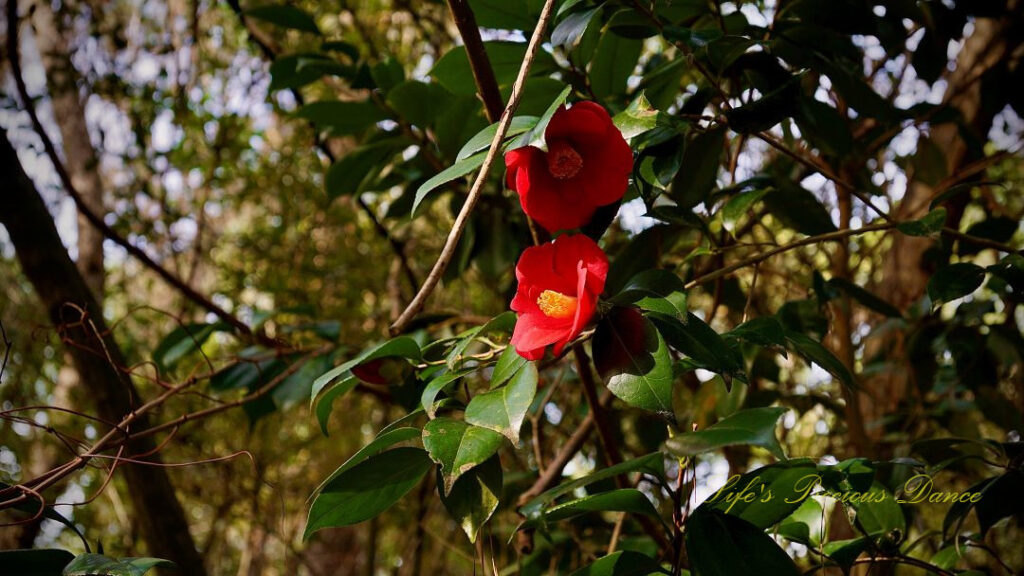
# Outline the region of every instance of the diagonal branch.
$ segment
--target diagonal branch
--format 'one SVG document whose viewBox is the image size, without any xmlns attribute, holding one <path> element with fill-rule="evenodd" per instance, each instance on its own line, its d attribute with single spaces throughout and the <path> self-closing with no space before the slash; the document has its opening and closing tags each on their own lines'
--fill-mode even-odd
<svg viewBox="0 0 1024 576">
<path fill-rule="evenodd" d="M 392 334 L 400 333 L 421 310 L 443 275 L 454 254 L 457 245 L 468 222 L 468 218 L 480 196 L 510 125 L 512 117 L 521 99 L 524 85 L 532 64 L 541 45 L 545 30 L 552 14 L 554 0 L 546 0 L 537 24 L 529 42 L 523 62 L 512 90 L 510 100 L 503 112 L 495 134 L 492 140 L 483 164 L 457 217 L 433 268 L 414 298 L 390 328 Z"/>
<path fill-rule="evenodd" d="M 472 73 L 489 122 L 494 124 L 500 117 L 504 107 L 495 75 L 487 54 L 472 10 L 467 0 L 446 0 L 465 47 Z"/>
</svg>

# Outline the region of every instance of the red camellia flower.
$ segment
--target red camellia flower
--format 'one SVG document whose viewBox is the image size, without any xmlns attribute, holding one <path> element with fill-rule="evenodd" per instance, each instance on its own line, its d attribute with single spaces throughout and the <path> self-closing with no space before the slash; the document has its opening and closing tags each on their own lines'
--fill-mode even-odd
<svg viewBox="0 0 1024 576">
<path fill-rule="evenodd" d="M 550 232 L 581 227 L 589 222 L 597 208 L 620 200 L 626 191 L 633 163 L 632 152 L 605 109 L 594 102 L 580 102 L 567 109 L 563 106 L 553 116 L 545 131 L 547 152 L 532 146 L 511 150 L 505 156 L 507 171 L 507 185 L 518 193 L 524 212 Z"/>
<path fill-rule="evenodd" d="M 604 288 L 608 267 L 608 258 L 594 241 L 583 235 L 562 236 L 550 243 L 526 248 L 515 267 L 519 287 L 510 307 L 519 314 L 511 342 L 519 354 L 530 361 L 542 358 L 547 345 L 555 344 L 554 354 L 560 354 L 565 345 L 578 335 L 593 315 L 600 295 Z"/>
</svg>

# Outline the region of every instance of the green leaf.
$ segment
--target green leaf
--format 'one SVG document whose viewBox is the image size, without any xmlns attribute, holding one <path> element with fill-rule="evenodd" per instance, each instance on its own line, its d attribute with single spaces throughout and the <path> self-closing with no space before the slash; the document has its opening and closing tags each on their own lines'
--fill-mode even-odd
<svg viewBox="0 0 1024 576">
<path fill-rule="evenodd" d="M 743 475 L 735 475 L 729 478 L 726 484 L 702 504 L 739 517 L 762 529 L 769 528 L 789 516 L 800 507 L 815 486 L 818 470 L 817 466 L 811 459 L 796 459 L 779 462 L 758 468 Z M 773 434 L 774 427 L 773 423 L 769 425 Z"/>
<path fill-rule="evenodd" d="M 395 155 L 408 146 L 410 142 L 404 137 L 395 137 L 381 140 L 360 146 L 346 154 L 331 165 L 325 176 L 325 188 L 329 198 L 333 199 L 343 195 L 355 194 L 360 192 L 374 180 L 370 177 L 380 173 L 386 163 Z"/>
<path fill-rule="evenodd" d="M 546 508 L 541 514 L 527 521 L 520 528 L 541 526 L 546 524 L 571 519 L 589 513 L 611 511 L 624 512 L 659 517 L 658 513 L 648 498 L 641 491 L 631 488 L 608 491 L 590 495 Z"/>
<path fill-rule="evenodd" d="M 608 467 L 602 468 L 590 474 L 548 490 L 534 498 L 521 507 L 520 511 L 528 519 L 537 517 L 548 504 L 566 495 L 574 493 L 578 490 L 594 483 L 623 474 L 631 472 L 640 472 L 664 480 L 664 456 L 659 451 Z"/>
<path fill-rule="evenodd" d="M 665 342 L 654 326 L 634 308 L 616 308 L 598 324 L 592 342 L 595 367 L 611 392 L 632 406 L 665 414 L 672 414 L 672 392 L 673 378 L 671 357 Z"/>
<path fill-rule="evenodd" d="M 842 568 L 847 571 L 852 567 L 859 556 L 872 548 L 872 543 L 871 538 L 861 537 L 855 539 L 832 541 L 825 544 L 823 550 L 826 555 L 834 561 Z"/>
<path fill-rule="evenodd" d="M 320 101 L 309 103 L 302 107 L 295 113 L 296 117 L 308 120 L 319 130 L 328 132 L 333 135 L 347 135 L 359 133 L 378 122 L 387 119 L 388 115 L 371 101 Z"/>
<path fill-rule="evenodd" d="M 927 286 L 927 292 L 934 305 L 938 305 L 949 302 L 970 294 L 980 287 L 984 281 L 986 272 L 984 268 L 971 263 L 954 263 L 938 269 L 930 279 Z"/>
<path fill-rule="evenodd" d="M 828 281 L 828 287 L 836 288 L 846 293 L 847 295 L 856 300 L 866 307 L 890 318 L 899 318 L 903 316 L 898 309 L 887 301 L 846 279 L 842 278 L 834 278 Z"/>
<path fill-rule="evenodd" d="M 518 446 L 520 429 L 526 414 L 534 399 L 536 393 L 538 377 L 537 366 L 533 363 L 528 363 L 514 375 L 507 385 L 496 390 L 474 396 L 466 408 L 465 421 L 470 424 L 493 430 L 507 437 L 514 445 Z"/>
<path fill-rule="evenodd" d="M 914 236 L 926 236 L 938 233 L 945 224 L 947 217 L 947 213 L 946 209 L 942 207 L 938 207 L 923 217 L 917 220 L 902 222 L 897 225 L 898 230 L 907 235 Z"/>
<path fill-rule="evenodd" d="M 741 373 L 743 368 L 741 361 L 720 335 L 693 313 L 688 313 L 684 321 L 658 314 L 652 314 L 650 318 L 669 345 L 691 358 L 701 367 L 719 373 L 731 375 Z"/>
<path fill-rule="evenodd" d="M 485 151 L 473 155 L 457 162 L 451 166 L 443 170 L 425 182 L 417 189 L 412 209 L 412 214 L 414 215 L 421 202 L 430 192 L 444 184 L 466 175 L 480 167 L 483 164 L 487 154 Z"/>
<path fill-rule="evenodd" d="M 571 92 L 571 86 L 566 86 L 552 102 L 541 116 L 535 125 L 515 139 L 509 144 L 508 149 L 515 149 L 524 146 L 544 142 L 544 134 L 551 119 L 557 111 L 565 105 L 566 100 Z"/>
<path fill-rule="evenodd" d="M 653 574 L 666 574 L 659 564 L 649 556 L 634 551 L 622 550 L 601 558 L 590 565 L 573 572 L 570 576 L 649 576 Z"/>
<path fill-rule="evenodd" d="M 430 73 L 439 83 L 456 95 L 474 96 L 477 90 L 464 45 L 456 46 L 441 56 Z M 498 83 L 499 87 L 510 85 L 514 82 L 525 55 L 527 43 L 493 41 L 484 43 L 484 47 Z M 556 68 L 553 57 L 545 51 L 539 50 L 531 68 L 531 76 L 544 76 Z"/>
<path fill-rule="evenodd" d="M 770 191 L 763 198 L 767 209 L 786 226 L 806 235 L 816 235 L 837 231 L 828 211 L 824 208 L 812 192 L 801 186 L 790 182 L 781 182 L 776 179 L 776 188 Z"/>
<path fill-rule="evenodd" d="M 599 13 L 604 4 L 573 13 L 563 19 L 554 29 L 551 34 L 551 42 L 552 46 L 560 46 L 567 50 L 571 50 L 576 46 L 596 15 Z"/>
<path fill-rule="evenodd" d="M 328 429 L 329 417 L 333 410 L 333 404 L 336 399 L 346 394 L 353 389 L 359 384 L 359 379 L 350 374 L 338 381 L 334 381 L 326 392 L 319 395 L 310 395 L 314 398 L 313 405 L 314 412 L 322 432 L 325 436 L 329 436 Z M 313 384 L 315 389 L 316 383 Z"/>
<path fill-rule="evenodd" d="M 350 65 L 343 64 L 334 59 L 318 53 L 297 53 L 277 57 L 270 65 L 271 81 L 268 90 L 273 91 L 284 89 L 299 89 L 317 80 L 326 75 L 334 75 L 349 78 L 355 75 L 355 68 Z"/>
<path fill-rule="evenodd" d="M 497 363 L 494 368 L 491 376 L 490 387 L 492 389 L 496 388 L 508 380 L 513 376 L 529 362 L 518 353 L 513 346 L 509 345 L 505 349 L 500 356 Z"/>
<path fill-rule="evenodd" d="M 366 459 L 335 478 L 322 489 L 311 506 L 304 535 L 305 540 L 317 530 L 328 527 L 352 525 L 373 518 L 390 507 L 417 485 L 433 464 L 426 452 L 419 448 L 399 447 Z"/>
<path fill-rule="evenodd" d="M 320 30 L 312 16 L 297 7 L 286 4 L 268 4 L 244 10 L 245 16 L 264 21 L 279 27 L 313 33 L 320 34 Z"/>
<path fill-rule="evenodd" d="M 725 129 L 713 129 L 696 135 L 686 141 L 682 151 L 679 168 L 672 182 L 671 195 L 681 208 L 688 209 L 706 201 L 711 190 L 715 187 L 725 142 Z"/>
<path fill-rule="evenodd" d="M 754 204 L 765 196 L 771 189 L 756 189 L 748 192 L 735 195 L 729 199 L 722 209 L 722 213 L 723 221 L 730 224 L 737 222 Z"/>
<path fill-rule="evenodd" d="M 199 350 L 210 336 L 215 332 L 222 331 L 231 331 L 231 326 L 218 321 L 217 323 L 204 323 L 184 324 L 175 329 L 162 340 L 153 352 L 153 359 L 162 370 L 168 370 L 189 353 Z"/>
<path fill-rule="evenodd" d="M 62 576 L 62 569 L 75 559 L 73 555 L 65 550 L 57 549 L 18 549 L 16 550 L 0 550 L 0 566 L 20 576 Z"/>
<path fill-rule="evenodd" d="M 894 531 L 898 533 L 900 538 L 906 535 L 906 522 L 901 509 L 894 496 L 886 490 L 884 486 L 878 483 L 874 483 L 867 492 L 871 494 L 885 494 L 880 498 L 865 498 L 862 502 L 852 498 L 849 505 L 856 510 L 856 522 L 867 536 L 880 533 L 887 534 Z"/>
<path fill-rule="evenodd" d="M 452 95 L 449 91 L 437 84 L 432 84 L 416 81 L 404 81 L 395 86 L 387 93 L 387 103 L 404 118 L 416 126 L 425 127 L 432 125 L 440 112 L 445 108 Z"/>
<path fill-rule="evenodd" d="M 430 421 L 424 426 L 422 434 L 423 443 L 431 458 L 440 465 L 443 476 L 444 493 L 449 495 L 456 480 L 463 474 L 485 461 L 497 452 L 501 445 L 502 435 L 490 429 L 471 425 L 465 422 L 442 417 Z"/>
<path fill-rule="evenodd" d="M 467 141 L 457 155 L 456 162 L 461 161 L 481 151 L 487 150 L 497 132 L 498 123 L 493 123 L 488 126 L 479 132 Z M 534 127 L 540 118 L 533 116 L 515 116 L 511 121 L 506 134 L 505 143 L 514 137 L 527 131 Z"/>
<path fill-rule="evenodd" d="M 64 568 L 63 576 L 143 576 L 153 568 L 158 566 L 167 567 L 174 567 L 174 563 L 168 560 L 153 558 L 135 558 L 115 559 L 99 554 L 83 554 L 78 556 Z"/>
<path fill-rule="evenodd" d="M 680 319 L 685 319 L 687 314 L 687 299 L 684 282 L 675 274 L 667 270 L 659 269 L 651 269 L 642 272 L 633 277 L 619 293 L 610 301 L 617 304 L 632 304 L 644 310 L 657 312 Z"/>
<path fill-rule="evenodd" d="M 456 370 L 447 370 L 439 375 L 435 376 L 425 387 L 421 395 L 421 406 L 432 419 L 436 413 L 435 402 L 437 395 L 454 384 L 458 380 L 475 370 L 475 368 L 467 368 Z"/>
<path fill-rule="evenodd" d="M 441 499 L 452 518 L 457 521 L 469 538 L 471 543 L 475 543 L 479 531 L 498 507 L 503 488 L 503 478 L 500 460 L 497 456 L 493 456 L 486 461 L 464 474 L 456 481 L 448 495 L 441 491 Z"/>
<path fill-rule="evenodd" d="M 377 89 L 383 94 L 387 95 L 395 87 L 405 80 L 405 73 L 402 64 L 394 58 L 389 56 L 385 59 L 373 65 L 370 70 L 370 74 Z"/>
<path fill-rule="evenodd" d="M 783 326 L 775 316 L 765 316 L 752 319 L 738 326 L 723 336 L 741 339 L 751 343 L 763 346 L 775 346 L 784 347 L 786 343 Z"/>
<path fill-rule="evenodd" d="M 786 329 L 785 334 L 786 339 L 796 352 L 810 362 L 814 362 L 840 380 L 845 385 L 851 388 L 857 387 L 853 374 L 840 360 L 819 342 L 801 333 L 792 331 Z"/>
<path fill-rule="evenodd" d="M 814 498 L 806 498 L 793 513 L 778 526 L 778 534 L 792 541 L 816 548 L 820 546 L 825 534 L 825 520 L 822 506 Z"/>
<path fill-rule="evenodd" d="M 498 29 L 531 31 L 535 26 L 540 13 L 539 8 L 542 4 L 527 0 L 468 0 L 469 6 L 473 11 L 477 25 L 481 27 Z"/>
<path fill-rule="evenodd" d="M 384 430 L 372 441 L 354 454 L 332 473 L 314 490 L 314 494 L 319 493 L 328 484 L 345 472 L 374 455 L 378 454 L 398 443 L 421 437 L 421 430 L 413 427 L 400 427 L 389 430 Z"/>
<path fill-rule="evenodd" d="M 594 58 L 590 63 L 590 87 L 596 97 L 601 100 L 626 91 L 626 82 L 632 74 L 643 50 L 643 41 L 635 38 L 626 38 L 610 32 L 605 32 L 598 41 Z"/>
<path fill-rule="evenodd" d="M 800 93 L 800 75 L 791 77 L 779 87 L 752 102 L 726 110 L 724 114 L 728 122 L 729 128 L 740 134 L 753 134 L 769 129 L 796 112 Z"/>
<path fill-rule="evenodd" d="M 689 457 L 730 446 L 741 445 L 749 445 L 763 447 L 780 459 L 786 459 L 775 433 L 777 420 L 788 410 L 781 407 L 763 407 L 738 411 L 703 430 L 678 434 L 666 440 L 666 448 L 673 454 L 679 457 Z"/>
<path fill-rule="evenodd" d="M 662 118 L 662 113 L 653 107 L 642 92 L 628 107 L 613 118 L 613 122 L 620 131 L 625 139 L 629 140 L 634 137 L 654 129 Z"/>
<path fill-rule="evenodd" d="M 686 524 L 685 544 L 694 576 L 735 576 L 743 574 L 756 574 L 760 576 L 799 576 L 800 572 L 790 558 L 775 541 L 759 528 L 735 516 L 700 507 L 690 517 Z"/>
<path fill-rule="evenodd" d="M 315 380 L 312 388 L 311 395 L 314 399 L 326 388 L 334 383 L 340 378 L 350 376 L 352 368 L 358 365 L 375 359 L 389 357 L 400 357 L 418 362 L 422 360 L 421 350 L 417 342 L 409 336 L 399 336 L 375 346 L 369 347 L 354 358 L 326 372 Z"/>
</svg>

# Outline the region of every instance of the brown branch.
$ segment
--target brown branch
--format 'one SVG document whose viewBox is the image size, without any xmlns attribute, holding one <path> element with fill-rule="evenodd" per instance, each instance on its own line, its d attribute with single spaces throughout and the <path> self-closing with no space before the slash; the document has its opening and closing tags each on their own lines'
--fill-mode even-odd
<svg viewBox="0 0 1024 576">
<path fill-rule="evenodd" d="M 446 0 L 464 44 L 472 72 L 478 91 L 478 95 L 483 102 L 487 118 L 490 123 L 498 121 L 501 116 L 504 106 L 497 82 L 476 22 L 474 14 L 467 0 Z"/>
<path fill-rule="evenodd" d="M 546 0 L 536 27 L 528 45 L 525 56 L 512 90 L 510 101 L 504 110 L 482 166 L 458 215 L 448 235 L 443 248 L 426 280 L 410 303 L 390 328 L 392 334 L 400 333 L 422 309 L 431 294 L 439 282 L 454 255 L 457 245 L 468 222 L 468 218 L 480 196 L 499 151 L 521 97 L 526 78 L 542 42 L 544 32 L 551 17 L 554 1 Z"/>
</svg>

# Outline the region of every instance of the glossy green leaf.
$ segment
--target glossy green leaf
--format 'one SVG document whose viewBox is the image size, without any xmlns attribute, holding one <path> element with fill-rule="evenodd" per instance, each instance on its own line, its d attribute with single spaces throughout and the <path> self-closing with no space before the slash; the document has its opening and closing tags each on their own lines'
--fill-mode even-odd
<svg viewBox="0 0 1024 576">
<path fill-rule="evenodd" d="M 319 493 L 326 485 L 345 472 L 369 458 L 395 445 L 421 436 L 421 429 L 411 427 L 399 427 L 389 430 L 382 430 L 375 439 L 354 454 L 333 472 L 314 490 L 314 494 Z"/>
<path fill-rule="evenodd" d="M 653 107 L 642 92 L 625 110 L 614 116 L 613 122 L 620 131 L 625 139 L 629 140 L 636 136 L 640 135 L 657 127 L 663 113 Z"/>
<path fill-rule="evenodd" d="M 622 474 L 633 472 L 639 472 L 664 480 L 664 455 L 660 452 L 655 452 L 613 466 L 605 467 L 585 476 L 560 485 L 548 490 L 534 498 L 521 507 L 520 511 L 527 519 L 535 518 L 552 502 L 589 485 Z"/>
<path fill-rule="evenodd" d="M 278 27 L 297 30 L 316 34 L 320 34 L 320 30 L 312 16 L 299 8 L 288 4 L 268 4 L 247 9 L 243 12 L 245 16 L 267 22 Z"/>
<path fill-rule="evenodd" d="M 143 576 L 155 567 L 174 567 L 174 563 L 168 560 L 153 558 L 132 558 L 116 559 L 100 554 L 83 554 L 78 556 L 64 568 L 63 576 Z"/>
<path fill-rule="evenodd" d="M 409 140 L 403 137 L 396 137 L 376 141 L 372 143 L 363 145 L 351 151 L 332 164 L 326 173 L 324 184 L 328 197 L 333 199 L 343 195 L 355 194 L 363 191 L 366 186 L 370 185 L 388 162 L 393 157 L 409 145 Z"/>
<path fill-rule="evenodd" d="M 566 86 L 550 104 L 543 114 L 539 118 L 536 124 L 513 140 L 509 145 L 507 149 L 515 149 L 527 145 L 544 143 L 544 134 L 549 123 L 556 112 L 564 106 L 568 97 L 572 90 L 570 86 Z"/>
<path fill-rule="evenodd" d="M 713 129 L 696 135 L 686 141 L 680 160 L 679 169 L 672 182 L 671 195 L 681 208 L 692 208 L 706 201 L 711 190 L 716 186 L 721 157 L 724 149 L 725 129 Z"/>
<path fill-rule="evenodd" d="M 615 304 L 631 304 L 645 310 L 661 313 L 681 319 L 687 318 L 687 300 L 685 284 L 679 276 L 667 270 L 657 269 L 651 269 L 642 272 L 632 278 L 626 285 L 621 292 L 610 300 Z"/>
<path fill-rule="evenodd" d="M 667 574 L 655 560 L 648 556 L 638 552 L 626 550 L 622 550 L 601 558 L 590 565 L 573 572 L 570 576 L 648 576 L 656 574 Z"/>
<path fill-rule="evenodd" d="M 495 455 L 480 465 L 475 467 L 464 474 L 456 481 L 447 495 L 441 490 L 441 499 L 452 518 L 456 520 L 469 538 L 471 543 L 475 542 L 480 529 L 487 521 L 498 507 L 502 491 L 503 477 L 500 459 Z M 443 485 L 443 478 L 438 482 Z"/>
<path fill-rule="evenodd" d="M 836 356 L 819 342 L 803 334 L 786 329 L 785 336 L 787 341 L 797 353 L 810 362 L 814 362 L 837 378 L 845 385 L 851 388 L 856 388 L 856 382 L 852 373 Z"/>
<path fill-rule="evenodd" d="M 874 483 L 867 492 L 878 497 L 863 498 L 863 501 L 851 499 L 851 506 L 856 510 L 855 523 L 868 535 L 896 532 L 900 538 L 906 535 L 906 522 L 901 509 L 894 496 L 879 483 Z"/>
<path fill-rule="evenodd" d="M 456 159 L 457 163 L 471 156 L 488 148 L 497 132 L 498 123 L 494 123 L 489 125 L 467 141 L 459 152 Z M 523 133 L 529 130 L 535 126 L 540 118 L 533 116 L 515 116 L 511 121 L 506 134 L 505 142 L 510 141 L 513 137 Z"/>
<path fill-rule="evenodd" d="M 482 27 L 515 30 L 532 31 L 536 24 L 541 4 L 527 0 L 468 0 L 469 7 L 473 10 L 477 25 Z"/>
<path fill-rule="evenodd" d="M 476 94 L 477 89 L 464 46 L 456 46 L 441 56 L 430 73 L 437 81 L 454 94 L 472 96 Z M 484 42 L 485 50 L 499 86 L 511 85 L 517 76 L 526 51 L 526 43 L 498 41 Z M 555 62 L 548 52 L 540 49 L 531 68 L 531 75 L 542 76 L 555 69 Z"/>
<path fill-rule="evenodd" d="M 443 170 L 425 182 L 417 189 L 412 209 L 412 214 L 415 215 L 417 209 L 427 195 L 434 190 L 443 185 L 466 175 L 474 171 L 483 165 L 485 159 L 487 154 L 486 151 L 475 154 L 457 162 L 451 166 Z"/>
<path fill-rule="evenodd" d="M 794 513 L 814 490 L 817 486 L 818 468 L 811 459 L 794 459 L 760 467 L 745 474 L 731 476 L 723 487 L 711 496 L 702 504 L 739 517 L 762 529 L 769 528 Z M 771 428 L 770 434 L 774 435 L 774 423 L 765 425 Z"/>
<path fill-rule="evenodd" d="M 494 368 L 491 376 L 490 387 L 492 389 L 496 388 L 507 381 L 529 362 L 518 353 L 513 346 L 509 345 L 505 349 L 500 356 Z"/>
<path fill-rule="evenodd" d="M 345 395 L 353 389 L 359 384 L 358 378 L 349 374 L 341 379 L 332 382 L 328 390 L 322 394 L 314 395 L 312 403 L 314 412 L 322 432 L 325 436 L 329 435 L 328 430 L 328 425 L 330 416 L 333 410 L 333 404 L 336 399 Z"/>
<path fill-rule="evenodd" d="M 594 94 L 599 100 L 625 91 L 627 79 L 633 74 L 642 51 L 643 43 L 640 39 L 625 38 L 610 32 L 606 32 L 601 36 L 594 56 L 589 68 L 589 76 L 591 88 Z"/>
<path fill-rule="evenodd" d="M 420 448 L 401 447 L 389 450 L 367 459 L 336 477 L 319 492 L 311 506 L 304 534 L 304 540 L 317 530 L 328 527 L 352 525 L 372 518 L 389 508 L 420 482 L 423 477 L 434 464 L 425 452 Z"/>
<path fill-rule="evenodd" d="M 595 365 L 599 374 L 610 391 L 629 404 L 643 409 L 668 414 L 672 414 L 672 386 L 673 382 L 672 363 L 668 348 L 661 336 L 651 323 L 636 310 L 631 308 L 615 308 L 598 324 L 592 342 Z"/>
<path fill-rule="evenodd" d="M 444 492 L 449 495 L 456 480 L 463 474 L 487 460 L 500 448 L 503 436 L 499 433 L 492 430 L 449 418 L 440 417 L 430 421 L 423 428 L 422 437 L 423 443 L 431 458 L 441 466 Z"/>
<path fill-rule="evenodd" d="M 178 327 L 165 337 L 153 352 L 153 359 L 161 369 L 168 370 L 189 353 L 199 350 L 212 334 L 219 331 L 230 331 L 231 327 L 223 322 L 207 323 L 185 324 Z"/>
<path fill-rule="evenodd" d="M 984 281 L 986 272 L 984 268 L 971 263 L 954 263 L 938 269 L 929 280 L 927 287 L 928 295 L 935 305 L 949 302 L 970 294 L 980 287 Z"/>
<path fill-rule="evenodd" d="M 391 107 L 412 124 L 421 127 L 426 127 L 432 125 L 440 112 L 444 109 L 452 95 L 451 93 L 438 84 L 430 84 L 418 81 L 404 81 L 394 86 L 387 94 L 387 102 Z"/>
<path fill-rule="evenodd" d="M 760 576 L 799 576 L 800 572 L 792 560 L 772 538 L 759 528 L 735 516 L 708 509 L 700 508 L 686 521 L 685 544 L 692 571 L 695 576 L 735 576 L 743 574 L 756 574 Z"/>
<path fill-rule="evenodd" d="M 871 538 L 861 537 L 855 539 L 832 541 L 825 544 L 823 550 L 825 554 L 845 570 L 849 570 L 860 555 L 872 548 L 872 543 Z"/>
<path fill-rule="evenodd" d="M 609 511 L 622 512 L 658 517 L 658 513 L 648 498 L 641 491 L 631 488 L 626 488 L 597 493 L 549 507 L 539 515 L 525 522 L 521 528 L 540 526 L 549 523 L 571 519 L 588 513 Z"/>
<path fill-rule="evenodd" d="M 887 301 L 848 280 L 841 278 L 834 278 L 828 281 L 829 287 L 835 288 L 843 292 L 866 307 L 885 316 L 892 318 L 897 318 L 902 317 L 900 311 Z"/>
<path fill-rule="evenodd" d="M 359 133 L 380 121 L 388 118 L 386 113 L 368 99 L 364 101 L 320 101 L 309 103 L 302 107 L 295 113 L 296 117 L 308 120 L 319 130 L 328 132 L 333 135 L 349 135 Z"/>
<path fill-rule="evenodd" d="M 763 346 L 773 346 L 784 347 L 786 343 L 783 326 L 775 316 L 765 316 L 752 319 L 738 326 L 723 336 L 741 339 L 751 343 Z"/>
<path fill-rule="evenodd" d="M 766 449 L 779 459 L 786 459 L 775 433 L 777 421 L 788 409 L 780 407 L 763 407 L 743 410 L 725 418 L 703 430 L 678 434 L 666 441 L 666 448 L 673 454 L 679 457 L 690 457 L 729 446 L 742 445 L 758 446 Z"/>
<path fill-rule="evenodd" d="M 827 523 L 822 506 L 813 497 L 802 500 L 799 506 L 792 514 L 779 524 L 778 534 L 791 541 L 818 548 L 823 540 L 826 532 L 825 527 Z"/>
<path fill-rule="evenodd" d="M 926 236 L 938 233 L 945 224 L 947 217 L 947 213 L 946 209 L 942 207 L 938 207 L 920 219 L 916 220 L 898 223 L 897 228 L 903 233 L 912 236 Z"/>
<path fill-rule="evenodd" d="M 741 360 L 722 338 L 721 336 L 694 314 L 688 312 L 685 322 L 677 319 L 656 314 L 649 316 L 658 330 L 670 346 L 691 358 L 703 368 L 723 374 L 743 373 Z"/>
<path fill-rule="evenodd" d="M 572 13 L 563 19 L 553 30 L 551 34 L 551 44 L 554 46 L 560 46 L 567 50 L 572 50 L 577 45 L 596 15 L 598 15 L 604 4 L 587 9 Z"/>
<path fill-rule="evenodd" d="M 466 408 L 465 421 L 470 424 L 493 430 L 507 437 L 513 444 L 518 446 L 520 429 L 529 408 L 533 402 L 537 387 L 538 373 L 536 365 L 528 362 L 511 379 L 505 386 L 473 397 Z"/>
<path fill-rule="evenodd" d="M 421 394 L 421 406 L 432 419 L 436 412 L 435 402 L 438 395 L 444 390 L 450 387 L 461 378 L 475 370 L 472 367 L 468 369 L 448 370 L 432 378 L 427 384 Z"/>
<path fill-rule="evenodd" d="M 724 221 L 730 224 L 733 224 L 746 214 L 751 207 L 768 193 L 771 189 L 757 189 L 735 195 L 729 199 L 722 209 L 722 216 Z"/>
</svg>

